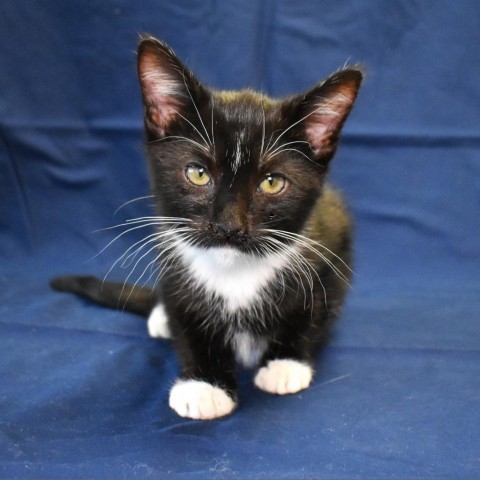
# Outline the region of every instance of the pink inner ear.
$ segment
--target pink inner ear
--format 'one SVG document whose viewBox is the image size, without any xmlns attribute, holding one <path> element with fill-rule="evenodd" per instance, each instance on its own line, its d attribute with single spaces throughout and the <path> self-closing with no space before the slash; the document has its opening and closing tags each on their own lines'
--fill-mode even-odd
<svg viewBox="0 0 480 480">
<path fill-rule="evenodd" d="M 168 97 L 158 101 L 156 106 L 151 106 L 147 108 L 147 116 L 149 120 L 163 131 L 165 130 L 178 114 L 181 105 L 178 103 L 170 101 Z"/>
<path fill-rule="evenodd" d="M 305 127 L 305 133 L 310 144 L 315 153 L 330 146 L 334 143 L 347 116 L 351 109 L 356 94 L 348 87 L 340 88 L 329 96 L 319 99 L 315 104 L 311 113 L 304 121 Z"/>
<path fill-rule="evenodd" d="M 316 153 L 330 143 L 331 134 L 328 134 L 329 129 L 327 124 L 323 122 L 314 122 L 310 121 L 305 123 L 307 124 L 305 132 L 312 149 Z"/>
<path fill-rule="evenodd" d="M 184 87 L 178 75 L 160 61 L 156 55 L 145 53 L 141 59 L 140 66 L 140 78 L 149 120 L 163 131 L 173 120 L 178 113 L 183 104 L 182 99 L 185 95 L 184 91 Z"/>
</svg>

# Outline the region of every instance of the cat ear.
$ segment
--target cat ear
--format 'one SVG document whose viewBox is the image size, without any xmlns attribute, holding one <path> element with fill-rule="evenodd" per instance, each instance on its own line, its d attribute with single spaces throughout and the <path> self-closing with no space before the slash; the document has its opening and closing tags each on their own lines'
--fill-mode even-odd
<svg viewBox="0 0 480 480">
<path fill-rule="evenodd" d="M 185 110 L 193 104 L 195 98 L 200 95 L 200 91 L 205 92 L 193 75 L 182 63 L 170 48 L 164 43 L 152 37 L 146 37 L 141 40 L 138 49 L 137 65 L 145 109 L 145 121 L 147 130 L 161 137 L 165 135 L 172 123 L 182 115 L 186 115 Z"/>
<path fill-rule="evenodd" d="M 299 123 L 303 129 L 303 133 L 310 145 L 315 156 L 319 158 L 330 157 L 335 152 L 341 129 L 351 110 L 359 90 L 363 76 L 362 70 L 355 68 L 347 68 L 333 74 L 320 84 L 313 88 L 305 94 L 301 103 L 301 111 L 302 119 Z"/>
</svg>

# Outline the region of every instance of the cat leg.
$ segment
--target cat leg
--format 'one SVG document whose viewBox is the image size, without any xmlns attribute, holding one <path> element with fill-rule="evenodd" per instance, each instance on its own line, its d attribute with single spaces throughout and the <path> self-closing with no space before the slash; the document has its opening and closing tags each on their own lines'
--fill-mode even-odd
<svg viewBox="0 0 480 480">
<path fill-rule="evenodd" d="M 282 323 L 283 327 L 276 335 L 262 359 L 261 366 L 257 372 L 253 382 L 260 389 L 269 393 L 282 395 L 296 393 L 307 388 L 312 382 L 314 375 L 314 360 L 318 351 L 326 344 L 329 338 L 331 326 L 338 315 L 345 290 L 344 284 L 339 285 L 340 281 L 336 275 L 331 274 L 322 276 L 324 288 L 330 300 L 327 308 L 323 289 L 315 292 L 313 308 L 306 309 L 299 307 L 296 312 L 286 317 Z M 316 312 L 313 317 L 311 311 Z"/>
<path fill-rule="evenodd" d="M 150 314 L 148 318 L 147 325 L 149 335 L 154 338 L 162 338 L 167 339 L 171 338 L 171 334 L 168 321 L 168 316 L 163 303 L 158 303 L 153 309 Z"/>
<path fill-rule="evenodd" d="M 237 407 L 237 393 L 234 356 L 232 351 L 207 338 L 183 338 L 176 342 L 182 368 L 182 373 L 171 389 L 169 397 L 169 405 L 177 414 L 183 417 L 202 420 L 209 420 L 222 417 L 231 413 Z"/>
</svg>

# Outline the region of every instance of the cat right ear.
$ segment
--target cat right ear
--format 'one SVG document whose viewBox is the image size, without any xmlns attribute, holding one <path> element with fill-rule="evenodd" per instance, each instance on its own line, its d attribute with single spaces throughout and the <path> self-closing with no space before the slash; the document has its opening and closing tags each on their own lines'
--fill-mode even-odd
<svg viewBox="0 0 480 480">
<path fill-rule="evenodd" d="M 145 110 L 145 123 L 148 131 L 158 137 L 164 137 L 175 120 L 186 115 L 185 109 L 194 102 L 194 98 L 200 95 L 202 88 L 191 72 L 186 68 L 174 53 L 166 44 L 152 37 L 144 37 L 141 41 L 138 48 L 137 66 Z"/>
</svg>

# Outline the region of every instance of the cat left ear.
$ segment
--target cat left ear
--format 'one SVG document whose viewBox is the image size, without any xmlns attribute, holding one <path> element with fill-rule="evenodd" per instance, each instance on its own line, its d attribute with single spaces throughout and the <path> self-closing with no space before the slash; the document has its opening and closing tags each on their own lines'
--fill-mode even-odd
<svg viewBox="0 0 480 480">
<path fill-rule="evenodd" d="M 318 158 L 331 157 L 335 151 L 338 141 L 341 129 L 351 110 L 358 93 L 364 73 L 358 68 L 346 68 L 330 76 L 322 83 L 306 93 L 301 104 L 301 114 L 303 118 L 300 123 L 303 129 L 304 135 L 310 144 L 314 154 Z"/>
<path fill-rule="evenodd" d="M 181 62 L 168 45 L 152 37 L 146 37 L 141 40 L 138 49 L 138 73 L 141 86 L 145 110 L 145 122 L 148 131 L 159 137 L 165 136 L 170 127 L 181 115 L 186 116 L 186 110 L 205 92 L 194 76 Z"/>
</svg>

